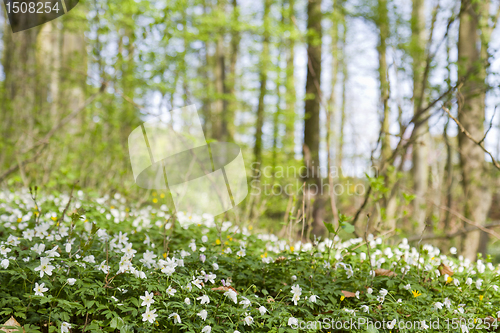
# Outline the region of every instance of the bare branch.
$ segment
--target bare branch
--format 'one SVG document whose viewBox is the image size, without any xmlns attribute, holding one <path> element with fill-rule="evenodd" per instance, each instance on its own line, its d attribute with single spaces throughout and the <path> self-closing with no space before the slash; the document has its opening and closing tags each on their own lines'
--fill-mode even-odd
<svg viewBox="0 0 500 333">
<path fill-rule="evenodd" d="M 492 154 L 484 147 L 484 138 L 480 141 L 478 141 L 471 136 L 471 135 L 459 121 L 459 120 L 452 115 L 449 109 L 443 106 L 442 108 L 457 125 L 462 133 L 464 133 L 468 138 L 479 146 L 486 153 L 490 156 L 495 167 L 500 170 L 500 164 L 496 160 Z"/>
</svg>

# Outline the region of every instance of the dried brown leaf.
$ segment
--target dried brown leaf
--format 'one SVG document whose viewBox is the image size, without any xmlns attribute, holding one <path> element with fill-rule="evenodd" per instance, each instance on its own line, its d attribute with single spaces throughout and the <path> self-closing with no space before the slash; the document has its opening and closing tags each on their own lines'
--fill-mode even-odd
<svg viewBox="0 0 500 333">
<path fill-rule="evenodd" d="M 438 268 L 442 276 L 446 274 L 450 276 L 452 276 L 454 273 L 451 269 L 450 267 L 443 263 L 440 264 Z"/>
<path fill-rule="evenodd" d="M 13 326 L 22 327 L 12 315 L 11 318 L 4 323 L 3 325 L 6 326 Z M 5 333 L 19 332 L 19 330 L 17 329 L 9 329 L 2 327 L 1 329 L 0 327 L 0 331 L 7 332 Z M 23 327 L 23 332 L 25 332 L 24 328 Z"/>
<path fill-rule="evenodd" d="M 386 269 L 376 269 L 375 271 L 375 275 L 378 276 L 386 276 L 393 277 L 391 276 L 396 276 L 398 275 L 394 272 L 390 270 Z"/>
<path fill-rule="evenodd" d="M 346 298 L 353 297 L 357 296 L 356 295 L 355 293 L 348 291 L 343 290 L 341 291 Z"/>
</svg>

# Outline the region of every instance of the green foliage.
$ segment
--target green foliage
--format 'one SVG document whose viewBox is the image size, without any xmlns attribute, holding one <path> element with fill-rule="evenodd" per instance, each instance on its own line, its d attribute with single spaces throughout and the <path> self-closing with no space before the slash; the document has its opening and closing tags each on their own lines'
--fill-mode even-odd
<svg viewBox="0 0 500 333">
<path fill-rule="evenodd" d="M 172 217 L 160 209 L 160 203 L 133 210 L 120 197 L 87 199 L 80 193 L 73 201 L 80 208 L 58 222 L 68 197 L 41 196 L 36 207 L 27 193 L 0 193 L 1 240 L 0 255 L 0 320 L 16 317 L 27 332 L 41 332 L 49 322 L 49 332 L 59 332 L 62 323 L 70 323 L 72 331 L 107 332 L 199 332 L 209 326 L 212 332 L 295 332 L 295 319 L 301 325 L 345 323 L 362 318 L 374 323 L 387 323 L 376 332 L 389 332 L 392 320 L 429 325 L 428 332 L 457 332 L 456 323 L 484 328 L 487 316 L 495 317 L 500 304 L 497 285 L 500 281 L 497 268 L 490 263 L 491 258 L 481 259 L 474 264 L 441 254 L 440 250 L 426 244 L 418 251 L 404 240 L 397 247 L 389 247 L 372 235 L 368 236 L 372 265 L 366 260 L 368 251 L 361 238 L 325 240 L 309 244 L 291 244 L 269 235 L 251 233 L 245 228 L 203 217 L 179 214 L 174 228 Z M 350 234 L 354 228 L 341 213 L 337 230 L 330 224 L 324 223 L 333 237 L 341 230 Z M 371 267 L 394 272 L 394 276 L 372 274 Z M 445 263 L 454 273 L 452 277 L 440 275 Z M 48 269 L 41 268 L 42 258 L 49 258 Z M 318 332 L 330 331 L 327 325 L 311 330 Z M 371 331 L 371 326 L 352 330 L 356 332 Z M 35 296 L 36 284 L 45 288 Z M 154 319 L 145 318 L 149 310 Z M 182 321 L 174 321 L 175 313 Z M 148 294 L 154 302 L 147 303 Z M 420 332 L 423 328 L 406 331 Z M 439 326 L 430 326 L 439 320 Z M 238 293 L 231 296 L 232 288 Z"/>
</svg>

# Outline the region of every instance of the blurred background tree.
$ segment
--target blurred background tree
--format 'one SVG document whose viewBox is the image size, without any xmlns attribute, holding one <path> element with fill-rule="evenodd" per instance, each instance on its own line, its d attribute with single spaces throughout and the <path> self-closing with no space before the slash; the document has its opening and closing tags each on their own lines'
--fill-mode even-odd
<svg viewBox="0 0 500 333">
<path fill-rule="evenodd" d="M 324 222 L 337 224 L 340 212 L 350 217 L 358 235 L 363 236 L 370 213 L 368 230 L 392 239 L 405 236 L 415 242 L 422 239 L 461 248 L 463 254 L 473 260 L 478 252 L 495 254 L 500 251 L 489 239 L 496 240 L 495 228 L 500 225 L 499 197 L 500 115 L 495 112 L 499 99 L 498 1 L 446 0 L 260 0 L 224 0 L 122 1 L 97 0 L 80 2 L 76 8 L 58 19 L 26 31 L 12 34 L 2 5 L 0 88 L 1 107 L 0 180 L 3 188 L 10 189 L 38 185 L 50 191 L 65 191 L 78 180 L 78 187 L 99 194 L 119 192 L 140 203 L 148 200 L 150 193 L 135 186 L 128 157 L 128 133 L 155 115 L 191 104 L 197 105 L 208 140 L 236 142 L 241 146 L 247 166 L 250 196 L 226 217 L 261 227 L 293 239 L 324 235 Z"/>
</svg>

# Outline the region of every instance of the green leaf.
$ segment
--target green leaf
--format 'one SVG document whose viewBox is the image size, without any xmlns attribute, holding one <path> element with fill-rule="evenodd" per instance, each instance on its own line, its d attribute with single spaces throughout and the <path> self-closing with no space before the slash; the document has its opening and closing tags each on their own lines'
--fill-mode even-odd
<svg viewBox="0 0 500 333">
<path fill-rule="evenodd" d="M 326 223 L 328 222 L 323 221 L 324 224 L 327 229 L 330 233 L 336 234 L 336 233 L 332 224 L 330 223 Z"/>
<path fill-rule="evenodd" d="M 341 226 L 344 231 L 344 232 L 349 233 L 353 233 L 355 231 L 355 227 L 351 224 L 348 222 L 341 222 Z"/>
</svg>

